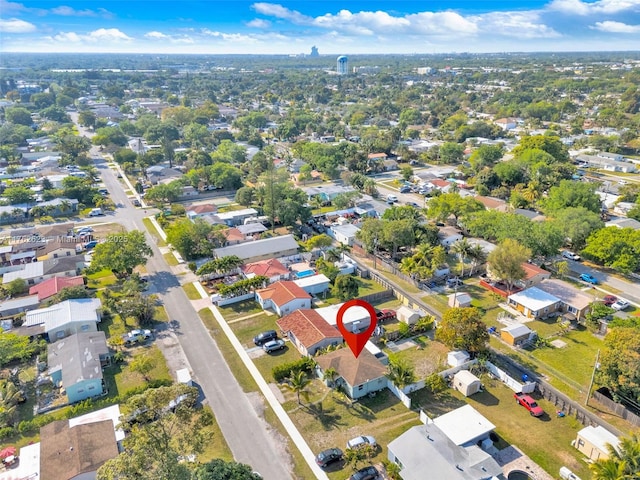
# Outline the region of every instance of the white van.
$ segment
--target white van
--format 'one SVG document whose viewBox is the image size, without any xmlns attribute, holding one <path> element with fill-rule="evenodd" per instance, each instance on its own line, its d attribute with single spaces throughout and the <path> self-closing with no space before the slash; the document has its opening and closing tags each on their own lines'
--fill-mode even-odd
<svg viewBox="0 0 640 480">
<path fill-rule="evenodd" d="M 387 203 L 392 204 L 398 201 L 398 199 L 396 195 L 390 194 L 388 195 L 387 196 Z"/>
<path fill-rule="evenodd" d="M 90 211 L 89 216 L 91 217 L 104 215 L 104 213 L 101 208 L 94 208 Z"/>
</svg>

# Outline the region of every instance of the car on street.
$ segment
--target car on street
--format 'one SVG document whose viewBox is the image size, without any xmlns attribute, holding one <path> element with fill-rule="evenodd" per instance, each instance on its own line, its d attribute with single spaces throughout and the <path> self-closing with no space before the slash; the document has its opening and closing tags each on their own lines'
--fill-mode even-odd
<svg viewBox="0 0 640 480">
<path fill-rule="evenodd" d="M 341 460 L 343 457 L 343 452 L 338 448 L 330 448 L 319 453 L 315 458 L 316 464 L 323 468 L 334 462 Z"/>
<path fill-rule="evenodd" d="M 374 466 L 368 466 L 357 471 L 350 476 L 348 480 L 373 480 L 378 478 L 379 474 L 377 470 Z"/>
<path fill-rule="evenodd" d="M 386 202 L 389 204 L 393 204 L 398 201 L 398 199 L 396 195 L 390 194 L 386 196 Z"/>
<path fill-rule="evenodd" d="M 360 436 L 353 438 L 348 441 L 346 445 L 348 449 L 360 448 L 366 445 L 370 445 L 376 448 L 377 444 L 374 437 L 370 436 L 362 435 L 364 436 Z"/>
<path fill-rule="evenodd" d="M 616 296 L 612 295 L 608 295 L 603 298 L 602 303 L 606 306 L 611 306 L 618 301 L 618 298 Z"/>
<path fill-rule="evenodd" d="M 575 261 L 580 261 L 581 259 L 581 257 L 573 252 L 566 250 L 565 249 L 562 253 L 562 257 Z"/>
<path fill-rule="evenodd" d="M 87 250 L 90 250 L 96 247 L 98 243 L 98 241 L 97 240 L 93 240 L 84 244 L 84 248 Z"/>
<path fill-rule="evenodd" d="M 420 207 L 416 202 L 412 202 L 410 201 L 405 204 L 408 206 L 410 206 L 414 208 L 420 208 Z"/>
<path fill-rule="evenodd" d="M 271 340 L 264 343 L 262 347 L 265 352 L 270 353 L 280 350 L 284 349 L 285 347 L 285 341 L 281 339 L 274 339 L 276 340 Z"/>
<path fill-rule="evenodd" d="M 593 285 L 597 285 L 598 284 L 598 280 L 595 277 L 590 274 L 586 273 L 583 273 L 580 275 L 580 279 L 584 281 Z"/>
<path fill-rule="evenodd" d="M 141 206 L 141 202 L 136 198 L 134 200 L 133 198 L 132 204 L 137 207 L 140 207 Z"/>
<path fill-rule="evenodd" d="M 411 187 L 405 185 L 400 188 L 399 191 L 401 194 L 410 193 L 411 191 Z"/>
<path fill-rule="evenodd" d="M 261 346 L 268 342 L 277 338 L 277 332 L 274 330 L 268 330 L 270 331 L 265 331 L 260 333 L 254 337 L 253 341 L 255 345 L 260 346 Z"/>
<path fill-rule="evenodd" d="M 630 306 L 630 303 L 626 300 L 620 298 L 615 301 L 611 306 L 612 309 L 619 311 L 624 310 Z"/>
</svg>

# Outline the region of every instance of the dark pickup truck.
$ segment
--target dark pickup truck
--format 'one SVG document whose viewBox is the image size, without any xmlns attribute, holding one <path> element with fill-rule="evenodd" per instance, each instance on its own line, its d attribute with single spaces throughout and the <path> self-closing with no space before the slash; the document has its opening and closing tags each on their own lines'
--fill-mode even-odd
<svg viewBox="0 0 640 480">
<path fill-rule="evenodd" d="M 514 393 L 514 397 L 519 404 L 523 406 L 529 411 L 531 415 L 535 417 L 539 417 L 543 415 L 544 411 L 536 402 L 532 397 L 521 392 L 519 393 Z"/>
</svg>

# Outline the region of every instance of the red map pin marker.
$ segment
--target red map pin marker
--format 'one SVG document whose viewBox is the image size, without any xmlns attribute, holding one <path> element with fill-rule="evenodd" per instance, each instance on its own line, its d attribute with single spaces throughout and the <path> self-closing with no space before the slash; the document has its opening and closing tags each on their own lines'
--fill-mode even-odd
<svg viewBox="0 0 640 480">
<path fill-rule="evenodd" d="M 358 357 L 377 326 L 377 316 L 374 307 L 366 301 L 357 299 L 346 301 L 339 309 L 337 315 L 337 326 L 351 350 L 356 358 Z M 343 325 L 343 318 L 346 311 L 350 308 L 355 306 L 362 307 L 366 309 L 370 317 L 370 324 L 367 330 L 357 334 L 350 331 Z"/>
</svg>

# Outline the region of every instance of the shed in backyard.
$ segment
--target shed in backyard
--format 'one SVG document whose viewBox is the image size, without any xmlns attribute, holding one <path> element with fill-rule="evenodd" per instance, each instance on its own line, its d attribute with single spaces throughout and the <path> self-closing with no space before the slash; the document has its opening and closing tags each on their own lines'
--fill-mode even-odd
<svg viewBox="0 0 640 480">
<path fill-rule="evenodd" d="M 470 396 L 482 390 L 482 384 L 480 380 L 468 370 L 461 370 L 455 374 L 453 378 L 453 388 L 462 393 L 466 397 Z"/>
</svg>

